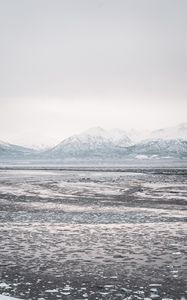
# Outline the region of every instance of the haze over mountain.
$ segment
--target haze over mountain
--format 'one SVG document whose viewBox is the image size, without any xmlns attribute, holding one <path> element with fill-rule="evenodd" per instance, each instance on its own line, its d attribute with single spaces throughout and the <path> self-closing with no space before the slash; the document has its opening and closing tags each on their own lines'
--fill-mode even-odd
<svg viewBox="0 0 187 300">
<path fill-rule="evenodd" d="M 11 144 L 1 141 L 0 142 L 0 159 L 13 159 L 24 158 L 28 158 L 36 153 L 37 152 L 33 149 L 24 147 L 17 145 Z"/>
<path fill-rule="evenodd" d="M 187 140 L 187 123 L 182 123 L 177 126 L 173 126 L 173 127 L 159 129 L 151 132 L 150 134 L 150 138 L 161 139 L 182 139 Z"/>
<path fill-rule="evenodd" d="M 113 160 L 134 159 L 159 158 L 187 158 L 187 123 L 182 123 L 175 127 L 165 128 L 150 132 L 141 132 L 133 130 L 127 131 L 120 129 L 116 129 L 106 130 L 100 127 L 91 128 L 79 134 L 74 135 L 64 140 L 55 146 L 45 150 L 37 150 L 24 147 L 3 142 L 0 142 L 0 159 L 24 159 L 28 158 L 33 159 L 47 159 L 76 160 L 102 160 L 109 159 Z"/>
</svg>

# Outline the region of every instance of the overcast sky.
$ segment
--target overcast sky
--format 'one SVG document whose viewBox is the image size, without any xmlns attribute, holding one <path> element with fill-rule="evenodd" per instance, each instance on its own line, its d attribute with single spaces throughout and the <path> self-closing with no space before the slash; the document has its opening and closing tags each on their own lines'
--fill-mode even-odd
<svg viewBox="0 0 187 300">
<path fill-rule="evenodd" d="M 118 127 L 122 128 L 151 129 L 174 125 L 187 121 L 187 0 L 181 0 L 26 0 L 0 0 L 0 140 L 25 144 L 29 144 L 57 142 L 72 134 L 94 126 L 100 126 L 106 128 Z"/>
</svg>

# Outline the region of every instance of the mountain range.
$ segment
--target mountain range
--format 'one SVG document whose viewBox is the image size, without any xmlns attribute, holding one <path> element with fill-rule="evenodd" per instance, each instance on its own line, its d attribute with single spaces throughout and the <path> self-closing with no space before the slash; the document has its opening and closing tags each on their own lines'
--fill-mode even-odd
<svg viewBox="0 0 187 300">
<path fill-rule="evenodd" d="M 127 131 L 120 129 L 105 130 L 99 127 L 91 128 L 84 132 L 65 139 L 57 145 L 46 150 L 38 150 L 29 148 L 0 141 L 0 160 L 23 159 L 41 159 L 48 160 L 59 159 L 63 161 L 74 160 L 112 160 L 139 159 L 153 159 L 166 158 L 187 159 L 187 122 L 174 127 L 164 128 L 153 131 L 140 132 L 135 130 Z"/>
</svg>

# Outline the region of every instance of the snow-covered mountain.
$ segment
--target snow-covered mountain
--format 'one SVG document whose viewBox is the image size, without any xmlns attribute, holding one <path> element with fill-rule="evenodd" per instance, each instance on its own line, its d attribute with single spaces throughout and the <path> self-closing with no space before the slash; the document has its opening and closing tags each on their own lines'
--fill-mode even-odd
<svg viewBox="0 0 187 300">
<path fill-rule="evenodd" d="M 180 139 L 187 140 L 187 123 L 182 123 L 177 126 L 172 127 L 164 128 L 157 130 L 151 132 L 149 136 L 150 139 L 162 139 L 167 140 L 176 139 Z"/>
<path fill-rule="evenodd" d="M 92 128 L 80 134 L 72 136 L 64 140 L 56 146 L 44 153 L 44 156 L 52 158 L 71 159 L 112 159 L 116 160 L 120 159 L 145 157 L 152 158 L 160 158 L 164 157 L 171 158 L 187 158 L 187 135 L 185 136 L 187 129 L 186 123 L 178 126 L 170 128 L 163 129 L 149 133 L 147 132 L 140 133 L 137 131 L 126 131 L 119 129 L 105 130 L 99 127 Z M 129 139 L 128 133 L 134 138 Z M 141 140 L 141 137 L 148 137 L 146 139 Z"/>
<path fill-rule="evenodd" d="M 32 149 L 16 145 L 11 144 L 1 141 L 0 142 L 0 158 L 3 159 L 10 159 L 25 158 L 30 156 L 36 153 L 35 152 L 33 149 Z"/>
<path fill-rule="evenodd" d="M 106 160 L 104 159 L 116 160 L 130 158 L 178 158 L 187 159 L 187 123 L 183 123 L 175 127 L 165 128 L 150 132 L 140 132 L 135 130 L 127 131 L 120 129 L 116 129 L 106 130 L 99 127 L 95 127 L 76 135 L 70 136 L 55 146 L 45 150 L 45 149 L 38 151 L 24 147 L 2 142 L 0 142 L 0 158 L 14 159 L 18 158 L 57 159 L 66 160 L 70 159 L 77 160 Z"/>
<path fill-rule="evenodd" d="M 113 156 L 119 152 L 121 152 L 122 148 L 132 145 L 132 141 L 128 137 L 124 131 L 115 129 L 111 130 L 105 130 L 99 127 L 95 127 L 88 130 L 78 135 L 74 135 L 64 140 L 56 146 L 46 152 L 46 156 L 57 157 L 86 157 L 91 156 L 98 157 L 106 155 Z"/>
<path fill-rule="evenodd" d="M 127 136 L 131 139 L 131 141 L 135 144 L 143 140 L 147 139 L 150 135 L 150 131 L 148 130 L 141 130 L 131 129 L 126 131 Z"/>
<path fill-rule="evenodd" d="M 183 158 L 187 158 L 187 139 L 186 141 L 182 139 L 165 139 L 167 140 L 162 139 L 148 140 L 150 139 L 143 141 L 131 147 L 130 148 L 130 155 L 134 158 Z"/>
</svg>

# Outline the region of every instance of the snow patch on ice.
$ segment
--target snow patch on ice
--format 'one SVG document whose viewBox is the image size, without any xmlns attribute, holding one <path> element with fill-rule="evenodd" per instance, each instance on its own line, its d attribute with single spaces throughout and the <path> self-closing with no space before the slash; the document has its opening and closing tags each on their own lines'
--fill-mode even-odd
<svg viewBox="0 0 187 300">
<path fill-rule="evenodd" d="M 22 300 L 20 299 L 11 297 L 2 295 L 0 295 L 0 300 Z"/>
</svg>

